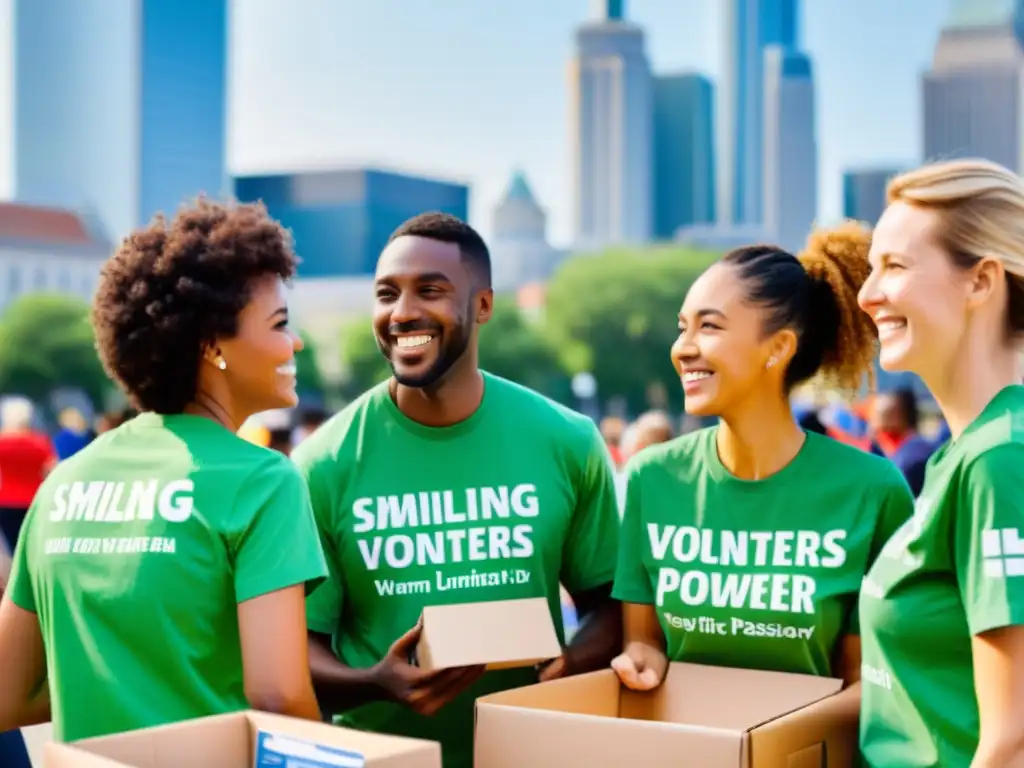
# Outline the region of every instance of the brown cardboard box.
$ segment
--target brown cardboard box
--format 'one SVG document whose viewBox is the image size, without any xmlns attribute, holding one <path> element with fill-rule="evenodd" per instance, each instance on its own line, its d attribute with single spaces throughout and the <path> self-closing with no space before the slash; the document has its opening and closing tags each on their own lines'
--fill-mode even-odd
<svg viewBox="0 0 1024 768">
<path fill-rule="evenodd" d="M 653 693 L 637 693 L 624 688 L 611 669 L 490 695 L 477 700 L 475 768 L 562 768 L 579 765 L 591 768 L 619 768 L 623 766 L 715 768 L 829 768 L 853 766 L 857 741 L 857 717 L 836 701 L 843 682 L 831 678 L 675 663 L 671 665 L 664 685 Z"/>
<path fill-rule="evenodd" d="M 241 712 L 186 721 L 179 723 L 64 744 L 48 743 L 44 750 L 44 768 L 182 768 L 186 766 L 211 768 L 261 768 L 257 760 L 261 745 L 287 744 L 292 747 L 317 748 L 331 754 L 321 762 L 308 758 L 298 761 L 308 767 L 358 768 L 442 768 L 440 744 L 433 742 L 388 736 L 340 728 L 324 724 L 256 712 Z M 271 757 L 266 765 L 284 765 L 280 758 Z"/>
<path fill-rule="evenodd" d="M 561 650 L 548 602 L 544 597 L 523 599 L 429 606 L 422 613 L 423 630 L 416 649 L 416 663 L 423 669 L 430 670 L 461 666 L 486 665 L 489 670 L 528 666 L 560 656 Z"/>
</svg>

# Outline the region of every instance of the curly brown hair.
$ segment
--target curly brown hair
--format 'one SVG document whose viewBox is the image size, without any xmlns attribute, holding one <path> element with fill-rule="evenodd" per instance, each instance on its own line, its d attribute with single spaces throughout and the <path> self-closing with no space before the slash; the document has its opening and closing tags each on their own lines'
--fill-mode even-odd
<svg viewBox="0 0 1024 768">
<path fill-rule="evenodd" d="M 871 318 L 858 306 L 858 294 L 870 272 L 868 257 L 871 241 L 871 231 L 857 221 L 846 221 L 834 228 L 813 230 L 804 248 L 798 257 L 811 279 L 826 287 L 835 304 L 836 310 L 832 341 L 824 346 L 819 373 L 825 384 L 849 393 L 856 393 L 866 381 L 874 384 L 874 365 L 878 343 L 877 328 Z"/>
<path fill-rule="evenodd" d="M 149 225 L 132 232 L 103 266 L 92 309 L 97 351 L 106 371 L 124 390 L 138 409 L 165 414 L 180 413 L 195 396 L 202 351 L 217 339 L 236 334 L 238 315 L 250 300 L 253 280 L 275 274 L 286 281 L 294 275 L 298 263 L 288 231 L 270 218 L 263 204 L 224 204 L 200 198 L 194 205 L 183 207 L 171 221 L 159 214 Z"/>
<path fill-rule="evenodd" d="M 759 245 L 740 248 L 725 255 L 723 262 L 736 268 L 745 286 L 748 300 L 766 310 L 765 331 L 770 334 L 788 327 L 797 335 L 797 349 L 787 367 L 784 380 L 787 390 L 818 375 L 827 384 L 849 393 L 857 392 L 866 379 L 872 383 L 878 333 L 872 321 L 857 305 L 857 294 L 869 272 L 867 257 L 871 236 L 870 231 L 857 222 L 847 221 L 837 227 L 812 231 L 805 248 L 797 257 L 775 246 Z"/>
</svg>

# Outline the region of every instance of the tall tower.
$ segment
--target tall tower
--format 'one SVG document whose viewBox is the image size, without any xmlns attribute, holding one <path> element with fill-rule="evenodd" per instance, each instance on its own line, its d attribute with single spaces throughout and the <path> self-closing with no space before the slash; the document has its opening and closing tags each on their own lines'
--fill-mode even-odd
<svg viewBox="0 0 1024 768">
<path fill-rule="evenodd" d="M 708 78 L 693 73 L 656 76 L 654 83 L 654 157 L 653 181 L 654 237 L 659 240 L 671 240 L 679 228 L 696 224 L 712 224 L 715 220 L 714 156 L 713 121 L 714 86 Z"/>
<path fill-rule="evenodd" d="M 931 69 L 922 76 L 924 149 L 926 160 L 964 156 L 982 157 L 999 163 L 1019 173 L 1024 171 L 1024 15 L 1024 0 L 955 0 L 936 47 Z"/>
<path fill-rule="evenodd" d="M 886 168 L 874 167 L 848 169 L 843 175 L 843 218 L 855 219 L 874 227 L 886 207 L 886 192 L 889 181 L 904 170 L 896 167 Z"/>
<path fill-rule="evenodd" d="M 622 0 L 609 0 L 598 4 L 603 11 L 603 17 L 584 23 L 576 32 L 577 53 L 570 66 L 570 142 L 572 149 L 575 235 L 584 247 L 601 247 L 609 244 L 648 241 L 651 232 L 652 80 L 642 29 L 624 19 Z"/>
<path fill-rule="evenodd" d="M 551 248 L 546 235 L 546 212 L 536 199 L 523 173 L 516 170 L 507 186 L 504 195 L 493 211 L 491 249 L 493 287 L 497 291 L 515 290 L 528 283 L 545 280 L 557 265 L 561 254 Z"/>
<path fill-rule="evenodd" d="M 779 46 L 769 46 L 764 51 L 763 192 L 764 207 L 763 230 L 781 246 L 794 252 L 801 248 L 816 217 L 817 201 L 817 153 L 815 123 L 815 93 L 811 62 L 805 54 Z"/>
<path fill-rule="evenodd" d="M 797 0 L 724 0 L 725 17 L 723 26 L 725 62 L 717 102 L 716 139 L 718 192 L 716 209 L 721 223 L 744 224 L 760 224 L 762 217 L 762 188 L 764 49 L 771 44 L 793 49 L 798 46 L 798 20 L 799 8 Z"/>
<path fill-rule="evenodd" d="M 624 0 L 592 0 L 591 4 L 592 8 L 592 15 L 596 20 L 615 21 L 620 21 L 624 19 Z"/>
<path fill-rule="evenodd" d="M 227 190 L 226 155 L 227 0 L 121 0 L 13 0 L 14 195 L 24 202 L 84 208 L 94 213 L 115 240 L 159 211 L 173 213 L 182 202 L 203 192 L 216 196 Z"/>
</svg>

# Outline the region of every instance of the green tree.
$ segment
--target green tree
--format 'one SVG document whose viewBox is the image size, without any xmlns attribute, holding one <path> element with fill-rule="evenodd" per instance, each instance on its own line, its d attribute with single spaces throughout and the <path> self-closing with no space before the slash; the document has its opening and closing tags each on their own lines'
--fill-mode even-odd
<svg viewBox="0 0 1024 768">
<path fill-rule="evenodd" d="M 558 357 L 538 330 L 526 320 L 511 298 L 497 296 L 491 320 L 482 328 L 480 336 L 480 366 L 486 370 L 557 398 L 564 397 L 568 390 L 568 380 Z M 346 393 L 350 396 L 367 389 L 390 376 L 390 367 L 379 351 L 372 329 L 370 318 L 366 317 L 349 324 L 344 330 L 342 349 L 343 362 L 348 374 Z"/>
<path fill-rule="evenodd" d="M 347 376 L 344 394 L 350 397 L 357 395 L 390 376 L 390 368 L 377 346 L 370 316 L 365 316 L 348 323 L 342 331 L 342 343 L 341 348 L 342 360 Z"/>
<path fill-rule="evenodd" d="M 512 297 L 498 296 L 495 300 L 492 317 L 480 331 L 480 366 L 489 372 L 518 383 L 557 399 L 565 400 L 569 391 L 568 378 L 557 353 L 538 328 L 528 322 Z"/>
<path fill-rule="evenodd" d="M 618 249 L 592 256 L 573 258 L 564 263 L 549 282 L 546 296 L 544 325 L 550 341 L 559 352 L 563 364 L 570 374 L 586 371 L 592 373 L 598 382 L 600 400 L 623 396 L 634 411 L 647 407 L 648 392 L 651 385 L 661 385 L 667 393 L 671 407 L 680 407 L 682 400 L 681 388 L 670 362 L 669 351 L 678 334 L 676 318 L 687 290 L 699 274 L 717 258 L 717 254 L 674 247 L 663 247 L 639 250 Z"/>
<path fill-rule="evenodd" d="M 101 404 L 112 385 L 102 368 L 95 350 L 93 330 L 89 321 L 89 309 L 85 303 L 63 295 L 51 294 L 30 294 L 10 304 L 0 318 L 0 392 L 19 393 L 37 400 L 44 400 L 56 389 L 65 387 L 80 388 L 97 404 Z"/>
<path fill-rule="evenodd" d="M 297 390 L 300 395 L 309 394 L 323 395 L 324 391 L 324 384 L 322 375 L 318 362 L 316 343 L 306 332 L 299 332 L 303 342 L 303 349 L 296 354 L 297 378 Z"/>
</svg>

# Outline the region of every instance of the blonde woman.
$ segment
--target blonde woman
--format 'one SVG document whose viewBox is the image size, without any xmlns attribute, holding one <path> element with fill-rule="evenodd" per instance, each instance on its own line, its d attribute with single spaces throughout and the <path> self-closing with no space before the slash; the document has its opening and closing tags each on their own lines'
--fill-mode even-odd
<svg viewBox="0 0 1024 768">
<path fill-rule="evenodd" d="M 858 298 L 879 329 L 882 366 L 889 371 L 913 371 L 929 386 L 949 426 L 951 439 L 932 456 L 913 518 L 893 536 L 864 581 L 860 604 L 863 650 L 862 750 L 869 766 L 970 768 L 1024 766 L 1024 503 L 1024 388 L 1019 383 L 1019 341 L 1024 328 L 1024 185 L 1017 175 L 991 162 L 967 160 L 926 166 L 892 180 L 888 192 L 889 204 L 875 231 L 869 258 L 872 271 Z"/>
</svg>

